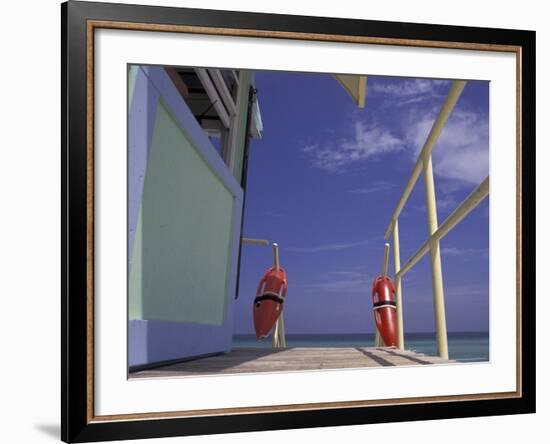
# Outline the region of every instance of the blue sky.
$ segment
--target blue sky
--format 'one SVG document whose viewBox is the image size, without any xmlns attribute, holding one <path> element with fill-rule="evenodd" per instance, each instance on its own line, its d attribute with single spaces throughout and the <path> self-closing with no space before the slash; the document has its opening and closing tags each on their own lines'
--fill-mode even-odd
<svg viewBox="0 0 550 444">
<path fill-rule="evenodd" d="M 433 122 L 450 86 L 448 81 L 369 76 L 367 86 L 366 107 L 360 110 L 332 76 L 321 74 L 257 72 L 256 83 L 264 127 L 263 139 L 251 141 L 244 235 L 277 241 L 281 247 L 281 263 L 287 270 L 289 285 L 285 310 L 286 333 L 374 333 L 371 297 L 372 279 L 380 273 L 385 228 Z M 488 175 L 489 167 L 489 82 L 476 81 L 468 83 L 433 152 L 439 222 L 443 221 L 457 205 Z M 489 203 L 487 198 L 441 242 L 448 331 L 488 331 L 489 233 Z M 430 269 L 427 256 L 406 275 L 403 283 L 404 323 L 406 333 L 434 331 Z M 252 304 L 258 280 L 271 262 L 271 251 L 265 247 L 244 245 L 242 257 L 239 298 L 236 302 L 235 333 L 253 333 Z M 400 217 L 401 261 L 405 262 L 427 238 L 424 185 L 421 177 Z"/>
</svg>

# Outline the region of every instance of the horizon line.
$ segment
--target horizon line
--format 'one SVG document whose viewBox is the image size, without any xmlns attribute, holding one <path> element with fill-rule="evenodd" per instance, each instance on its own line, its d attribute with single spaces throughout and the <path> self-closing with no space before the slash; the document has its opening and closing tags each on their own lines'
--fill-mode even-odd
<svg viewBox="0 0 550 444">
<path fill-rule="evenodd" d="M 322 335 L 326 336 L 335 335 L 375 335 L 375 332 L 361 332 L 357 333 L 287 333 L 286 336 L 299 335 L 321 336 Z M 478 330 L 466 331 L 453 331 L 447 332 L 448 334 L 467 333 L 490 333 L 486 330 Z M 416 331 L 414 332 L 405 333 L 405 335 L 410 334 L 434 334 L 435 336 L 436 331 Z M 245 336 L 255 336 L 255 333 L 251 332 L 252 333 L 233 333 L 232 337 L 238 335 Z"/>
</svg>

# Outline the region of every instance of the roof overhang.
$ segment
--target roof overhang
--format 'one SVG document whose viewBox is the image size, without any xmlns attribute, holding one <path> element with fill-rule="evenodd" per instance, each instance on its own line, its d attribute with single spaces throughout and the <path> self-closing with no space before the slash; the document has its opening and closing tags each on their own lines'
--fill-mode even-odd
<svg viewBox="0 0 550 444">
<path fill-rule="evenodd" d="M 366 92 L 367 76 L 355 75 L 335 74 L 334 77 L 342 86 L 348 93 L 353 99 L 359 108 L 364 108 L 366 99 Z"/>
</svg>

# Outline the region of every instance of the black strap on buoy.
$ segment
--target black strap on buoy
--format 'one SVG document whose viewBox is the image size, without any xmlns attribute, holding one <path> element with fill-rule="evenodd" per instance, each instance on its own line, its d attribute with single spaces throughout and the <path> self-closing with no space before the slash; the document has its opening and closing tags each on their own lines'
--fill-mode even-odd
<svg viewBox="0 0 550 444">
<path fill-rule="evenodd" d="M 284 299 L 278 296 L 271 294 L 263 294 L 265 295 L 257 296 L 254 300 L 254 304 L 258 303 L 264 300 L 271 300 L 280 304 L 284 303 Z"/>
<path fill-rule="evenodd" d="M 394 301 L 381 301 L 373 303 L 373 309 L 377 309 L 385 307 L 389 307 L 396 308 L 396 302 Z"/>
</svg>

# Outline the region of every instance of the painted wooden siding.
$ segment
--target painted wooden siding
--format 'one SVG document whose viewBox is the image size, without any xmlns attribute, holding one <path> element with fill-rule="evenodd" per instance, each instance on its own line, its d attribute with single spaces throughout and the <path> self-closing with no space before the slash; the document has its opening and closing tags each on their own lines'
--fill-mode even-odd
<svg viewBox="0 0 550 444">
<path fill-rule="evenodd" d="M 233 198 L 230 190 L 216 177 L 161 101 L 158 108 L 149 157 L 133 254 L 130 282 L 133 305 L 131 318 L 138 319 L 204 323 L 220 325 L 224 322 L 226 287 L 231 250 Z"/>
<path fill-rule="evenodd" d="M 229 350 L 231 343 L 236 270 L 243 191 L 192 115 L 162 68 L 140 67 L 137 73 L 129 117 L 128 242 L 129 266 L 128 292 L 129 304 L 129 366 Z"/>
</svg>

